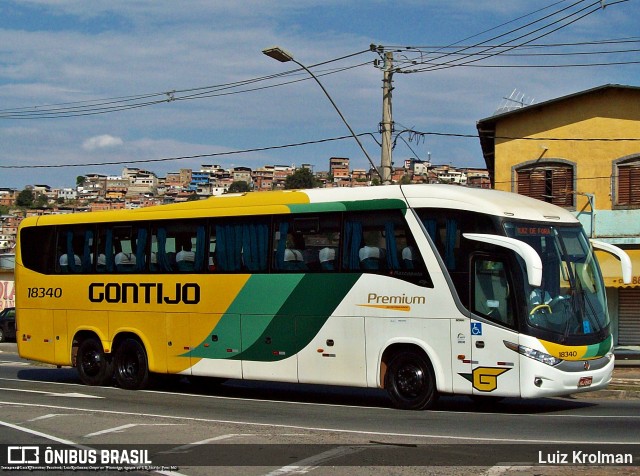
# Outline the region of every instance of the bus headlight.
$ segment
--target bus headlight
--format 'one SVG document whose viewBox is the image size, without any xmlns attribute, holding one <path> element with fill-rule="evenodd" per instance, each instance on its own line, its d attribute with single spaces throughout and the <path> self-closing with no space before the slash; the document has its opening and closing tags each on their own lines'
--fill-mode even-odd
<svg viewBox="0 0 640 476">
<path fill-rule="evenodd" d="M 508 341 L 503 341 L 506 347 L 522 355 L 538 361 L 550 366 L 556 366 L 563 361 L 549 354 L 521 345 L 516 344 Z"/>
</svg>

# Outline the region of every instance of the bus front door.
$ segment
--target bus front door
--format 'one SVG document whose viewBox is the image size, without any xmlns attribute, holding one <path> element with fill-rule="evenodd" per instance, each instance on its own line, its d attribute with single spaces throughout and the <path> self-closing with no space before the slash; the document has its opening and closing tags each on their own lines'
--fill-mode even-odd
<svg viewBox="0 0 640 476">
<path fill-rule="evenodd" d="M 515 331 L 515 302 L 512 290 L 514 289 L 505 257 L 501 255 L 478 253 L 471 258 L 471 309 L 474 314 L 483 318 L 471 319 L 469 332 L 471 336 L 472 368 L 471 381 L 474 395 L 501 396 L 520 396 L 518 355 L 505 346 L 505 341 L 517 342 L 518 337 Z"/>
</svg>

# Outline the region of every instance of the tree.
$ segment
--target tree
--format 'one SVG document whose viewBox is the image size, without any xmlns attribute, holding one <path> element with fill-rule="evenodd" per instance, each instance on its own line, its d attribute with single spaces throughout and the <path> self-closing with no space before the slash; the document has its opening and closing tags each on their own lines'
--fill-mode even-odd
<svg viewBox="0 0 640 476">
<path fill-rule="evenodd" d="M 235 181 L 229 186 L 228 191 L 228 193 L 243 193 L 248 192 L 250 191 L 249 184 L 245 181 Z"/>
<path fill-rule="evenodd" d="M 19 193 L 16 199 L 16 205 L 22 207 L 32 207 L 34 202 L 34 195 L 33 191 L 29 189 L 25 189 Z"/>
<path fill-rule="evenodd" d="M 83 186 L 86 181 L 86 177 L 84 176 L 77 176 L 76 179 L 76 184 L 78 187 Z"/>
<path fill-rule="evenodd" d="M 316 188 L 321 186 L 321 182 L 313 175 L 310 169 L 304 168 L 300 168 L 295 171 L 292 175 L 287 176 L 285 183 L 285 189 L 305 189 Z"/>
<path fill-rule="evenodd" d="M 34 201 L 33 206 L 35 208 L 47 208 L 48 206 L 48 197 L 44 194 L 39 194 Z"/>
</svg>

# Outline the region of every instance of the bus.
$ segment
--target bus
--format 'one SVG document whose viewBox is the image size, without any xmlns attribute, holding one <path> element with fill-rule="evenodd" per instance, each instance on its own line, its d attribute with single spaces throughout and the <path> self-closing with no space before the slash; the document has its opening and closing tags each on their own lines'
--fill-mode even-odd
<svg viewBox="0 0 640 476">
<path fill-rule="evenodd" d="M 513 193 L 448 185 L 392 185 L 380 187 L 319 189 L 233 194 L 139 209 L 29 217 L 20 225 L 16 259 L 17 347 L 22 358 L 76 368 L 81 381 L 88 385 L 115 385 L 130 390 L 146 388 L 153 374 L 176 374 L 199 380 L 245 379 L 386 389 L 393 406 L 403 409 L 427 409 L 442 395 L 467 395 L 482 398 L 558 396 L 604 388 L 610 381 L 615 361 L 603 279 L 592 247 L 603 247 L 620 258 L 625 279 L 631 276 L 629 256 L 610 244 L 590 242 L 578 220 L 567 210 Z"/>
</svg>

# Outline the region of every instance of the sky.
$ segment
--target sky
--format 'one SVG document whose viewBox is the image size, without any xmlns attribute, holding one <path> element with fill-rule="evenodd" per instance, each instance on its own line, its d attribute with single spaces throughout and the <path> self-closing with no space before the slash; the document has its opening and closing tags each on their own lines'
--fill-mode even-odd
<svg viewBox="0 0 640 476">
<path fill-rule="evenodd" d="M 395 124 L 393 162 L 397 167 L 410 158 L 463 167 L 485 167 L 475 123 L 494 114 L 512 94 L 524 104 L 541 102 L 610 83 L 640 86 L 639 0 L 618 1 L 610 0 L 511 0 L 507 2 L 418 0 L 190 0 L 182 2 L 159 0 L 1 0 L 0 5 L 0 187 L 22 188 L 41 183 L 57 188 L 75 186 L 77 176 L 88 174 L 120 175 L 125 166 L 147 169 L 161 177 L 185 167 L 198 170 L 206 163 L 225 167 L 312 164 L 315 171 L 328 170 L 329 157 L 349 157 L 353 168 L 369 168 L 370 163 L 317 83 L 293 62 L 281 63 L 262 54 L 264 48 L 279 45 L 314 73 L 358 137 L 376 166 L 380 164 L 379 124 L 382 119 L 382 54 L 393 52 L 392 109 Z"/>
</svg>

